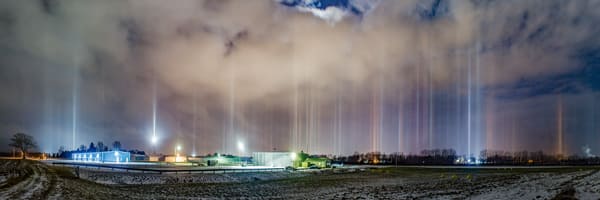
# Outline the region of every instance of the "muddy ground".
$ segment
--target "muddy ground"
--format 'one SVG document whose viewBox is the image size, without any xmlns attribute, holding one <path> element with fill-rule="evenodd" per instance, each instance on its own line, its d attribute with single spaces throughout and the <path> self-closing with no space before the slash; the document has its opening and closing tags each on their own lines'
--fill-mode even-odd
<svg viewBox="0 0 600 200">
<path fill-rule="evenodd" d="M 170 174 L 166 175 L 97 171 L 84 171 L 86 177 L 77 178 L 72 168 L 51 166 L 36 161 L 22 160 L 0 160 L 0 199 L 600 199 L 600 172 L 598 167 L 475 169 L 421 168 L 417 167 L 383 168 L 356 170 L 321 170 L 306 172 L 276 172 L 211 175 L 203 174 Z M 145 183 L 111 181 L 106 180 L 121 180 L 114 177 L 128 177 L 127 180 L 178 180 L 159 184 Z"/>
</svg>

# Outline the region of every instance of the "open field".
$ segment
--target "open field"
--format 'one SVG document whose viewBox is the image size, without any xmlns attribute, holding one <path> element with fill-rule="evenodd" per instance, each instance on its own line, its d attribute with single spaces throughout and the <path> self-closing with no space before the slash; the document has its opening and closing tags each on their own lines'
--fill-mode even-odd
<svg viewBox="0 0 600 200">
<path fill-rule="evenodd" d="M 520 168 L 451 168 L 409 167 L 387 168 L 354 168 L 348 169 L 243 173 L 199 174 L 150 174 L 87 169 L 80 169 L 80 179 L 76 175 L 73 168 L 47 165 L 38 161 L 0 160 L 0 199 L 126 199 L 218 198 L 295 199 L 340 199 L 344 198 L 379 199 L 542 199 L 564 198 L 600 199 L 600 167 Z"/>
</svg>

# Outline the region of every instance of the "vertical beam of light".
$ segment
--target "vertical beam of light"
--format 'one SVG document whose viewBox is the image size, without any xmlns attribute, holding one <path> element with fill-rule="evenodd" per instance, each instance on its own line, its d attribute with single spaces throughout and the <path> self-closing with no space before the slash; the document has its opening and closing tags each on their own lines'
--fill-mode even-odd
<svg viewBox="0 0 600 200">
<path fill-rule="evenodd" d="M 369 134 L 370 138 L 369 138 L 371 143 L 370 148 L 371 148 L 371 152 L 375 151 L 375 125 L 374 127 L 376 115 L 375 112 L 376 112 L 374 106 L 375 108 L 375 95 L 373 91 L 371 91 L 370 111 L 370 129 Z"/>
<path fill-rule="evenodd" d="M 467 156 L 469 156 L 470 157 L 472 152 L 471 151 L 471 91 L 472 87 L 471 72 L 471 50 L 469 47 L 467 54 L 467 59 L 468 63 L 467 70 Z"/>
<path fill-rule="evenodd" d="M 299 117 L 298 110 L 299 112 L 298 103 L 298 82 L 296 74 L 296 69 L 295 65 L 292 66 L 293 70 L 292 74 L 293 82 L 294 93 L 293 96 L 293 115 L 292 117 L 293 121 L 292 138 L 291 143 L 292 151 L 298 151 L 299 146 L 298 141 L 299 140 L 298 135 L 299 121 Z M 292 63 L 294 62 L 293 60 Z"/>
<path fill-rule="evenodd" d="M 311 105 L 311 101 L 312 93 L 311 88 L 308 88 L 305 94 L 303 91 L 303 102 L 304 100 L 303 107 L 303 114 L 304 116 L 302 120 L 303 125 L 302 130 L 302 149 L 305 149 L 306 151 L 310 151 L 309 140 L 310 142 L 311 129 L 310 125 L 311 125 L 310 121 L 311 117 L 310 116 L 311 112 L 310 111 Z"/>
<path fill-rule="evenodd" d="M 156 81 L 157 80 L 153 79 L 153 84 L 152 103 L 152 142 L 154 146 L 157 141 L 156 129 L 157 113 L 157 86 Z"/>
<path fill-rule="evenodd" d="M 398 126 L 398 130 L 397 135 L 398 133 L 397 140 L 397 150 L 398 152 L 402 152 L 404 151 L 404 147 L 403 143 L 404 139 L 404 133 L 403 118 L 402 105 L 399 101 L 398 106 Z"/>
<path fill-rule="evenodd" d="M 78 92 L 79 88 L 78 71 L 77 65 L 76 67 L 75 65 L 74 70 L 72 84 L 73 84 L 72 89 L 72 147 L 74 151 L 77 148 L 76 143 L 76 135 L 78 127 L 77 125 L 78 121 L 77 122 L 78 106 L 78 100 L 79 96 Z"/>
<path fill-rule="evenodd" d="M 73 118 L 71 124 L 72 125 L 71 129 L 72 143 L 71 145 L 73 148 L 74 151 L 77 147 L 75 143 L 75 140 L 77 132 L 77 95 L 78 97 L 77 90 L 77 82 L 76 78 L 73 78 L 73 82 L 72 101 L 72 106 L 71 110 L 74 112 L 72 114 Z"/>
<path fill-rule="evenodd" d="M 562 96 L 559 95 L 559 97 L 557 107 L 557 149 L 556 151 L 558 155 L 563 155 L 564 151 L 563 153 L 563 107 Z"/>
<path fill-rule="evenodd" d="M 379 95 L 378 90 L 373 89 L 372 91 L 371 100 L 371 129 L 370 134 L 371 138 L 371 152 L 375 152 L 379 151 L 379 136 L 381 115 L 380 114 L 381 110 L 380 109 Z"/>
<path fill-rule="evenodd" d="M 197 90 L 194 90 L 193 103 L 193 124 L 192 122 L 193 127 L 193 131 L 192 150 L 192 154 L 195 155 L 196 155 L 196 144 L 197 126 L 196 122 L 197 120 Z"/>
<path fill-rule="evenodd" d="M 334 145 L 334 149 L 333 151 L 335 155 L 341 155 L 342 141 L 341 143 L 342 125 L 342 109 L 339 85 L 337 85 L 336 94 L 336 100 L 334 114 L 333 139 Z"/>
<path fill-rule="evenodd" d="M 337 154 L 340 155 L 344 154 L 343 153 L 343 131 L 344 123 L 343 116 L 343 102 L 339 102 L 337 103 L 339 104 L 338 111 L 338 136 L 337 140 L 338 146 L 338 150 Z M 341 101 L 341 97 L 340 100 Z"/>
<path fill-rule="evenodd" d="M 495 123 L 495 119 L 494 104 L 495 106 L 493 99 L 494 94 L 492 93 L 488 99 L 487 97 L 485 112 L 486 116 L 485 119 L 486 121 L 485 126 L 486 132 L 485 130 L 486 136 L 486 149 L 489 149 L 496 148 L 496 145 L 494 145 L 494 139 L 496 139 L 494 134 L 495 126 L 494 121 Z"/>
<path fill-rule="evenodd" d="M 292 104 L 293 112 L 291 117 L 292 119 L 292 127 L 290 141 L 290 146 L 291 150 L 295 152 L 299 150 L 299 112 L 299 100 L 298 102 L 299 95 L 299 91 L 298 87 L 299 87 L 298 75 L 295 56 L 296 56 L 295 52 L 292 48 L 291 65 L 291 69 L 293 85 L 293 95 Z"/>
<path fill-rule="evenodd" d="M 383 76 L 380 80 L 379 85 L 379 104 L 378 109 L 379 115 L 378 119 L 379 119 L 378 125 L 377 140 L 377 150 L 382 152 L 383 129 L 384 131 L 383 123 L 384 125 L 384 99 L 385 101 L 384 95 L 384 91 Z"/>
<path fill-rule="evenodd" d="M 316 108 L 315 95 L 316 95 L 314 89 L 311 89 L 310 95 L 309 110 L 309 130 L 308 149 L 312 152 L 316 151 L 315 150 L 314 142 L 316 125 L 316 111 L 315 106 Z"/>
<path fill-rule="evenodd" d="M 381 64 L 379 66 L 379 75 L 377 85 L 378 98 L 377 111 L 378 116 L 377 117 L 378 120 L 376 126 L 377 126 L 376 137 L 376 151 L 379 152 L 383 151 L 382 146 L 384 127 L 383 125 L 384 121 L 384 105 L 385 101 L 384 90 L 385 77 L 383 71 L 385 71 L 386 62 L 386 58 L 385 53 L 381 54 L 380 53 L 379 59 Z"/>
<path fill-rule="evenodd" d="M 474 152 L 477 153 L 481 151 L 482 141 L 483 143 L 482 136 L 482 122 L 483 124 L 482 117 L 483 117 L 482 112 L 482 105 L 481 84 L 480 75 L 481 71 L 480 62 L 480 43 L 479 39 L 477 39 L 474 50 L 475 55 L 475 71 L 474 84 L 475 92 L 474 90 L 475 96 L 475 111 L 476 115 L 475 119 L 476 121 L 474 125 L 475 127 L 475 135 Z"/>
<path fill-rule="evenodd" d="M 314 93 L 312 88 L 309 89 L 308 105 L 306 109 L 307 109 L 307 123 L 308 129 L 307 127 L 308 133 L 306 139 L 307 151 L 312 152 L 314 151 L 313 145 L 312 141 L 314 137 L 314 121 L 315 117 L 314 106 Z"/>
<path fill-rule="evenodd" d="M 377 110 L 378 108 L 378 120 L 377 124 L 378 128 L 376 133 L 377 139 L 376 137 L 377 147 L 377 151 L 382 151 L 382 140 L 383 136 L 384 108 L 384 78 L 382 73 L 378 84 L 378 105 Z"/>
<path fill-rule="evenodd" d="M 455 97 L 456 95 L 455 104 L 456 102 L 455 109 L 455 124 L 456 128 L 455 137 L 455 142 L 454 146 L 456 147 L 460 147 L 464 145 L 462 145 L 461 136 L 462 118 L 461 113 L 463 110 L 461 100 L 462 100 L 461 89 L 462 72 L 461 68 L 462 64 L 461 61 L 462 59 L 459 52 L 457 51 L 455 55 L 456 66 L 457 76 L 455 82 L 456 83 L 455 88 Z M 459 151 L 458 148 L 457 151 Z"/>
<path fill-rule="evenodd" d="M 151 141 L 152 149 L 153 153 L 156 153 L 156 147 L 158 140 L 156 132 L 157 120 L 157 85 L 156 76 L 154 71 L 152 71 L 152 134 Z"/>
<path fill-rule="evenodd" d="M 333 155 L 337 155 L 338 145 L 338 139 L 337 141 L 338 133 L 338 118 L 339 96 L 337 86 L 336 84 L 336 91 L 334 104 L 332 112 L 333 120 L 332 133 L 331 140 L 332 138 L 333 147 L 332 149 Z"/>
<path fill-rule="evenodd" d="M 432 71 L 434 68 L 433 64 L 433 60 L 434 58 L 432 49 L 429 45 L 429 42 L 427 46 L 429 50 L 430 59 L 429 57 L 429 67 L 427 72 L 428 74 L 428 127 L 428 148 L 433 150 L 434 146 L 433 128 L 434 114 L 433 93 Z"/>
<path fill-rule="evenodd" d="M 315 103 L 313 105 L 313 126 L 314 133 L 311 142 L 313 145 L 313 151 L 318 152 L 322 152 L 321 147 L 319 142 L 321 124 L 320 126 L 321 118 L 321 111 L 320 107 L 321 103 L 321 97 L 319 92 L 317 90 L 316 95 Z"/>
<path fill-rule="evenodd" d="M 234 119 L 235 121 L 235 97 L 236 99 L 235 92 L 236 72 L 234 67 L 232 67 L 229 88 L 229 97 L 230 95 L 229 102 L 229 109 L 228 107 L 229 113 L 228 128 L 226 136 L 223 139 L 223 150 L 227 152 L 234 152 L 234 150 L 230 148 L 229 148 L 234 140 L 233 137 L 235 134 L 235 127 L 234 129 L 235 124 Z"/>
<path fill-rule="evenodd" d="M 421 145 L 421 137 L 420 139 L 421 131 L 421 103 L 420 105 L 421 98 L 420 87 L 420 83 L 421 73 L 420 75 L 421 67 L 419 62 L 419 66 L 417 68 L 417 75 L 416 88 L 415 86 L 416 92 L 416 121 L 415 125 L 416 125 L 415 131 L 416 135 L 416 146 L 415 150 L 418 152 L 422 146 Z"/>
<path fill-rule="evenodd" d="M 462 58 L 460 54 L 460 49 L 456 49 L 453 53 L 454 53 L 454 61 L 455 61 L 454 65 L 456 73 L 455 72 L 454 83 L 455 83 L 454 87 L 454 101 L 455 105 L 453 110 L 454 112 L 454 120 L 453 120 L 455 128 L 453 145 L 456 149 L 457 153 L 463 150 L 459 148 L 464 146 L 461 143 L 461 129 L 462 123 L 461 117 L 462 107 L 461 100 L 462 94 L 461 96 L 462 70 Z M 460 34 L 458 31 L 454 31 L 454 36 L 457 40 Z"/>
</svg>

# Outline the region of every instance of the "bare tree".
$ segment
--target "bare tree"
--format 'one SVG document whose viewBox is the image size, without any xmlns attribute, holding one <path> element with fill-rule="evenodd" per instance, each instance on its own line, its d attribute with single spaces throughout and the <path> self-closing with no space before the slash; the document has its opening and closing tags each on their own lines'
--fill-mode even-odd
<svg viewBox="0 0 600 200">
<path fill-rule="evenodd" d="M 28 135 L 24 133 L 15 133 L 11 139 L 11 144 L 10 142 L 9 146 L 16 148 L 20 151 L 22 155 L 22 159 L 25 159 L 27 153 L 29 149 L 35 148 L 38 146 L 37 145 L 32 136 Z"/>
</svg>

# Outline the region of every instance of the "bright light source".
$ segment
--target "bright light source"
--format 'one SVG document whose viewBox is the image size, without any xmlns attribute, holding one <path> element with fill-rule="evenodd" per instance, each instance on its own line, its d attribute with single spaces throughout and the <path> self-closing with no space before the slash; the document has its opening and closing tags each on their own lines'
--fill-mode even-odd
<svg viewBox="0 0 600 200">
<path fill-rule="evenodd" d="M 157 138 L 154 134 L 151 139 L 152 144 L 156 144 L 157 142 Z"/>
<path fill-rule="evenodd" d="M 177 147 L 177 151 L 181 151 L 181 147 L 182 149 L 181 145 L 177 145 L 176 149 Z"/>
<path fill-rule="evenodd" d="M 297 155 L 295 152 L 292 152 L 290 155 L 291 159 L 294 160 L 296 159 Z"/>
<path fill-rule="evenodd" d="M 115 150 L 114 155 L 118 157 L 119 156 L 119 152 L 116 151 Z"/>
<path fill-rule="evenodd" d="M 237 143 L 238 150 L 241 152 L 244 152 L 245 151 L 245 147 L 243 142 L 239 141 Z"/>
</svg>

